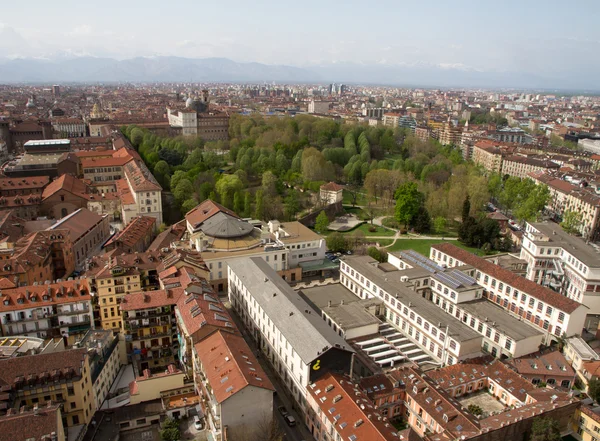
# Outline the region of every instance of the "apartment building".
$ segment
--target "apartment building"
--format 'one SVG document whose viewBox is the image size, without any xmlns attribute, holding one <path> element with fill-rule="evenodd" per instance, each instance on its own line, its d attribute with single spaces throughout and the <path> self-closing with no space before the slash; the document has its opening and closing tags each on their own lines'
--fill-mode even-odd
<svg viewBox="0 0 600 441">
<path fill-rule="evenodd" d="M 546 350 L 530 354 L 530 355 L 510 360 L 507 364 L 520 375 L 535 385 L 546 384 L 552 386 L 559 386 L 564 389 L 570 389 L 575 383 L 575 372 L 560 351 L 556 350 Z"/>
<path fill-rule="evenodd" d="M 175 323 L 175 306 L 183 292 L 182 288 L 132 293 L 126 295 L 122 300 L 119 307 L 123 317 L 123 332 L 125 336 L 126 348 L 128 359 L 134 364 L 134 371 L 138 376 L 144 371 L 148 369 L 152 372 L 162 371 L 169 365 L 175 362 L 177 345 L 177 327 Z"/>
<path fill-rule="evenodd" d="M 350 378 L 330 372 L 309 385 L 307 397 L 307 410 L 305 422 L 312 435 L 318 440 L 342 440 L 399 441 L 397 431 L 380 412 L 375 409 L 368 399 L 362 398 L 363 392 Z"/>
<path fill-rule="evenodd" d="M 550 222 L 544 223 L 527 223 L 524 234 L 520 257 L 528 263 L 527 272 L 527 278 L 539 284 L 546 286 L 567 297 L 588 307 L 588 314 L 600 314 L 600 251 L 582 239 L 568 234 L 557 224 Z"/>
<path fill-rule="evenodd" d="M 66 441 L 67 439 L 62 420 L 61 404 L 48 403 L 46 406 L 41 407 L 25 408 L 18 410 L 8 409 L 6 415 L 0 416 L 0 433 L 7 434 L 18 434 L 18 439 L 27 440 L 35 440 Z M 30 423 L 35 422 L 35 424 Z"/>
<path fill-rule="evenodd" d="M 69 174 L 65 174 L 57 178 L 44 188 L 42 195 L 41 208 L 41 212 L 53 218 L 58 219 L 63 218 L 81 208 L 86 208 L 90 199 L 90 191 L 87 185 L 81 180 Z"/>
<path fill-rule="evenodd" d="M 50 231 L 37 231 L 20 238 L 13 244 L 5 242 L 0 248 L 0 276 L 8 279 L 15 285 L 19 286 L 32 285 L 36 283 L 44 283 L 49 280 L 55 280 L 66 277 L 72 274 L 75 268 L 75 256 L 69 230 L 61 229 Z"/>
<path fill-rule="evenodd" d="M 548 159 L 540 159 L 531 157 L 516 155 L 511 155 L 503 158 L 502 161 L 501 174 L 520 178 L 524 178 L 528 177 L 530 173 L 541 172 L 550 172 L 558 170 L 560 165 Z"/>
<path fill-rule="evenodd" d="M 600 196 L 592 188 L 580 186 L 546 173 L 539 172 L 528 175 L 537 183 L 547 185 L 550 192 L 550 199 L 546 206 L 546 211 L 556 220 L 560 221 L 566 211 L 578 213 L 581 217 L 581 221 L 576 228 L 583 237 L 588 240 L 597 240 L 600 233 Z"/>
<path fill-rule="evenodd" d="M 150 171 L 141 159 L 136 159 L 125 164 L 124 169 L 124 173 L 128 188 L 134 200 L 134 209 L 124 206 L 122 210 L 122 218 L 124 223 L 128 224 L 133 218 L 141 215 L 155 218 L 158 226 L 163 222 L 161 194 L 162 188 Z"/>
<path fill-rule="evenodd" d="M 580 406 L 575 412 L 572 419 L 571 427 L 578 440 L 583 441 L 598 441 L 600 438 L 600 409 L 586 404 Z"/>
<path fill-rule="evenodd" d="M 278 221 L 269 221 L 268 226 L 269 233 L 273 234 L 276 242 L 289 250 L 288 261 L 289 268 L 308 266 L 303 271 L 303 277 L 306 270 L 310 268 L 310 264 L 316 262 L 322 262 L 325 258 L 325 253 L 327 248 L 326 243 L 324 238 L 299 222 L 294 221 L 282 223 Z"/>
<path fill-rule="evenodd" d="M 122 253 L 128 253 L 143 252 L 147 249 L 154 239 L 157 227 L 155 218 L 146 216 L 140 216 L 132 219 L 123 230 L 115 234 L 104 246 L 105 250 L 109 251 L 115 249 Z"/>
<path fill-rule="evenodd" d="M 87 349 L 83 348 L 43 354 L 16 357 L 7 359 L 0 359 L 0 381 L 6 393 L 2 395 L 1 404 L 6 408 L 19 409 L 23 406 L 32 407 L 36 405 L 41 407 L 53 402 L 63 402 L 63 421 L 66 427 L 83 426 L 89 424 L 96 410 L 92 387 L 90 361 Z"/>
<path fill-rule="evenodd" d="M 429 272 L 428 288 L 422 293 L 435 304 L 447 313 L 453 316 L 481 335 L 483 352 L 491 354 L 495 357 L 519 357 L 537 351 L 543 339 L 543 333 L 535 327 L 515 318 L 498 306 L 483 298 L 483 289 L 476 280 L 460 271 L 441 267 L 431 260 L 411 250 L 394 253 L 389 253 L 388 262 L 399 269 L 412 271 L 416 268 L 421 268 Z"/>
<path fill-rule="evenodd" d="M 419 269 L 417 276 L 409 282 L 407 275 L 384 266 L 385 270 L 373 259 L 367 256 L 352 256 L 344 259 L 340 266 L 340 282 L 361 299 L 377 298 L 384 302 L 387 322 L 409 339 L 439 364 L 453 364 L 463 359 L 474 357 L 481 354 L 482 338 L 477 332 L 455 317 L 443 311 L 437 306 L 425 298 L 423 290 L 429 288 L 429 274 Z"/>
<path fill-rule="evenodd" d="M 493 302 L 514 316 L 533 324 L 544 333 L 543 343 L 548 344 L 564 335 L 569 336 L 582 333 L 588 309 L 586 306 L 518 275 L 449 243 L 432 245 L 429 257 L 439 265 L 458 269 L 474 278 L 480 286 L 484 287 L 484 297 Z"/>
<path fill-rule="evenodd" d="M 51 121 L 54 132 L 57 133 L 60 138 L 70 138 L 85 137 L 87 134 L 87 129 L 86 124 L 83 120 L 75 118 L 58 118 Z"/>
<path fill-rule="evenodd" d="M 327 114 L 329 111 L 330 107 L 332 103 L 328 101 L 319 101 L 311 100 L 308 105 L 308 113 L 315 114 Z"/>
<path fill-rule="evenodd" d="M 79 271 L 83 270 L 85 261 L 90 257 L 100 252 L 100 248 L 110 236 L 110 228 L 108 214 L 100 215 L 90 211 L 86 208 L 80 208 L 72 213 L 61 219 L 49 228 L 48 231 L 63 230 L 68 230 L 71 237 L 72 249 L 75 259 L 75 270 Z"/>
<path fill-rule="evenodd" d="M 93 328 L 93 311 L 89 287 L 85 279 L 79 279 L 50 284 L 46 284 L 2 289 L 0 296 L 0 315 L 2 319 L 2 334 L 6 336 L 17 335 L 33 336 L 43 338 L 63 337 L 67 338 L 69 344 L 73 344 L 91 328 Z"/>
<path fill-rule="evenodd" d="M 273 417 L 273 386 L 241 335 L 218 330 L 194 345 L 193 356 L 195 382 L 199 387 L 198 391 L 203 398 L 201 405 L 209 430 L 216 441 L 225 440 L 224 431 L 228 439 L 240 439 L 245 436 L 255 436 L 269 426 Z"/>
<path fill-rule="evenodd" d="M 119 373 L 121 365 L 118 348 L 118 337 L 112 331 L 90 330 L 77 342 L 75 346 L 81 348 L 87 348 L 90 359 L 91 378 L 94 398 L 96 409 L 100 409 L 105 400 L 114 381 Z"/>
<path fill-rule="evenodd" d="M 383 125 L 387 127 L 391 127 L 394 128 L 399 126 L 400 117 L 401 117 L 400 113 L 390 112 L 383 114 Z"/>
<path fill-rule="evenodd" d="M 502 167 L 502 151 L 490 141 L 484 140 L 485 141 L 480 141 L 475 144 L 472 149 L 472 159 L 475 164 L 480 165 L 485 169 L 491 172 L 501 173 Z"/>
<path fill-rule="evenodd" d="M 123 318 L 119 310 L 119 306 L 123 298 L 126 294 L 137 292 L 142 290 L 141 271 L 134 266 L 121 266 L 118 261 L 114 264 L 111 260 L 108 264 L 95 274 L 93 288 L 97 292 L 99 323 L 101 329 L 119 331 L 123 328 Z"/>
<path fill-rule="evenodd" d="M 308 385 L 330 371 L 351 374 L 353 350 L 318 314 L 314 313 L 309 305 L 261 258 L 253 257 L 244 261 L 236 260 L 229 263 L 228 275 L 229 279 L 229 299 L 234 309 L 301 409 L 305 411 L 307 404 Z"/>
</svg>

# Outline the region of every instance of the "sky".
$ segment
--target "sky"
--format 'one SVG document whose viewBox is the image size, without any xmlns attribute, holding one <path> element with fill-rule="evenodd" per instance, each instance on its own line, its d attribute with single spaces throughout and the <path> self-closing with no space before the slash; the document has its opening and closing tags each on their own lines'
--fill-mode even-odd
<svg viewBox="0 0 600 441">
<path fill-rule="evenodd" d="M 251 2 L 244 0 L 207 1 L 203 0 L 104 0 L 100 1 L 64 0 L 29 0 L 25 2 L 3 2 L 0 18 L 0 57 L 37 57 L 48 58 L 83 55 L 124 59 L 137 56 L 169 55 L 195 58 L 222 57 L 241 62 L 256 62 L 306 67 L 331 63 L 352 62 L 364 64 L 403 65 L 427 65 L 481 71 L 539 73 L 564 75 L 575 69 L 599 69 L 600 27 L 596 24 L 600 14 L 600 0 L 545 1 L 533 0 L 478 1 L 447 0 L 407 1 L 305 0 L 301 2 L 256 0 Z"/>
</svg>

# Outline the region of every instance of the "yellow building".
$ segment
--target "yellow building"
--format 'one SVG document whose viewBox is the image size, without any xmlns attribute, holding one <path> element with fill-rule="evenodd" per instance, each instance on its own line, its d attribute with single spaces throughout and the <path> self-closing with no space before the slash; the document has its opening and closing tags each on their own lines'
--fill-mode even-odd
<svg viewBox="0 0 600 441">
<path fill-rule="evenodd" d="M 600 415 L 595 412 L 589 405 L 583 405 L 578 409 L 577 409 L 573 416 L 572 423 L 572 428 L 576 437 L 582 441 L 600 441 Z"/>
<path fill-rule="evenodd" d="M 22 356 L 0 360 L 0 383 L 8 388 L 0 399 L 0 406 L 4 405 L 8 408 L 19 409 L 23 406 L 45 406 L 52 402 L 63 403 L 63 412 L 62 419 L 65 426 L 69 427 L 87 424 L 91 421 L 96 409 L 92 386 L 91 372 L 87 348 L 45 354 Z"/>
<path fill-rule="evenodd" d="M 123 327 L 121 314 L 119 310 L 119 306 L 124 296 L 129 293 L 138 292 L 142 290 L 141 284 L 140 271 L 134 267 L 128 268 L 118 265 L 111 265 L 110 263 L 98 273 L 95 278 L 98 302 L 100 325 L 102 329 L 120 331 Z"/>
</svg>

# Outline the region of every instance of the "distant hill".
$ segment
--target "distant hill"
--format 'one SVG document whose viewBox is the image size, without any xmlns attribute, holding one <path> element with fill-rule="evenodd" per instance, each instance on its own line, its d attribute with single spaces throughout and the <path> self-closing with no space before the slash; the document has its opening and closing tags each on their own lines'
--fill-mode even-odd
<svg viewBox="0 0 600 441">
<path fill-rule="evenodd" d="M 474 70 L 460 65 L 441 65 L 418 63 L 412 65 L 394 64 L 369 64 L 345 62 L 334 62 L 302 67 L 237 62 L 224 58 L 211 58 L 197 59 L 167 56 L 156 56 L 118 60 L 110 58 L 82 57 L 60 57 L 49 59 L 24 58 L 18 59 L 0 59 L 0 83 L 101 82 L 283 82 L 291 83 L 320 82 L 397 85 L 411 87 L 522 88 L 531 89 L 569 89 L 581 91 L 598 89 L 595 79 L 585 70 L 549 77 L 543 71 L 533 74 L 522 72 L 498 72 Z"/>
<path fill-rule="evenodd" d="M 279 65 L 268 65 L 257 63 L 240 63 L 224 58 L 193 59 L 177 57 L 156 56 L 158 57 L 143 57 L 121 60 L 106 58 L 83 57 L 58 60 L 28 59 L 0 60 L 0 83 L 31 82 L 177 82 L 189 81 L 200 82 L 206 81 L 239 82 L 256 82 L 269 81 L 298 82 L 318 80 L 314 73 L 295 67 Z"/>
</svg>

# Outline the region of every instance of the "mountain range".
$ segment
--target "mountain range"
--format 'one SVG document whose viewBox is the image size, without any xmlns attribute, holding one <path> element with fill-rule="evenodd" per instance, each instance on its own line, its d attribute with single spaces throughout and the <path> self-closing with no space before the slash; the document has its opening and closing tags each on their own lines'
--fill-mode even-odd
<svg viewBox="0 0 600 441">
<path fill-rule="evenodd" d="M 169 56 L 139 57 L 122 60 L 84 56 L 69 58 L 32 58 L 0 59 L 0 83 L 7 83 L 132 82 L 264 82 L 306 83 L 323 82 L 393 85 L 419 87 L 456 87 L 561 89 L 595 89 L 595 80 L 583 72 L 577 75 L 567 75 L 552 78 L 544 75 L 519 72 L 497 72 L 473 70 L 460 65 L 436 65 L 423 63 L 411 65 L 393 64 L 367 64 L 347 62 L 332 62 L 300 67 L 254 63 L 243 63 L 224 58 L 204 58 L 200 59 Z"/>
</svg>

